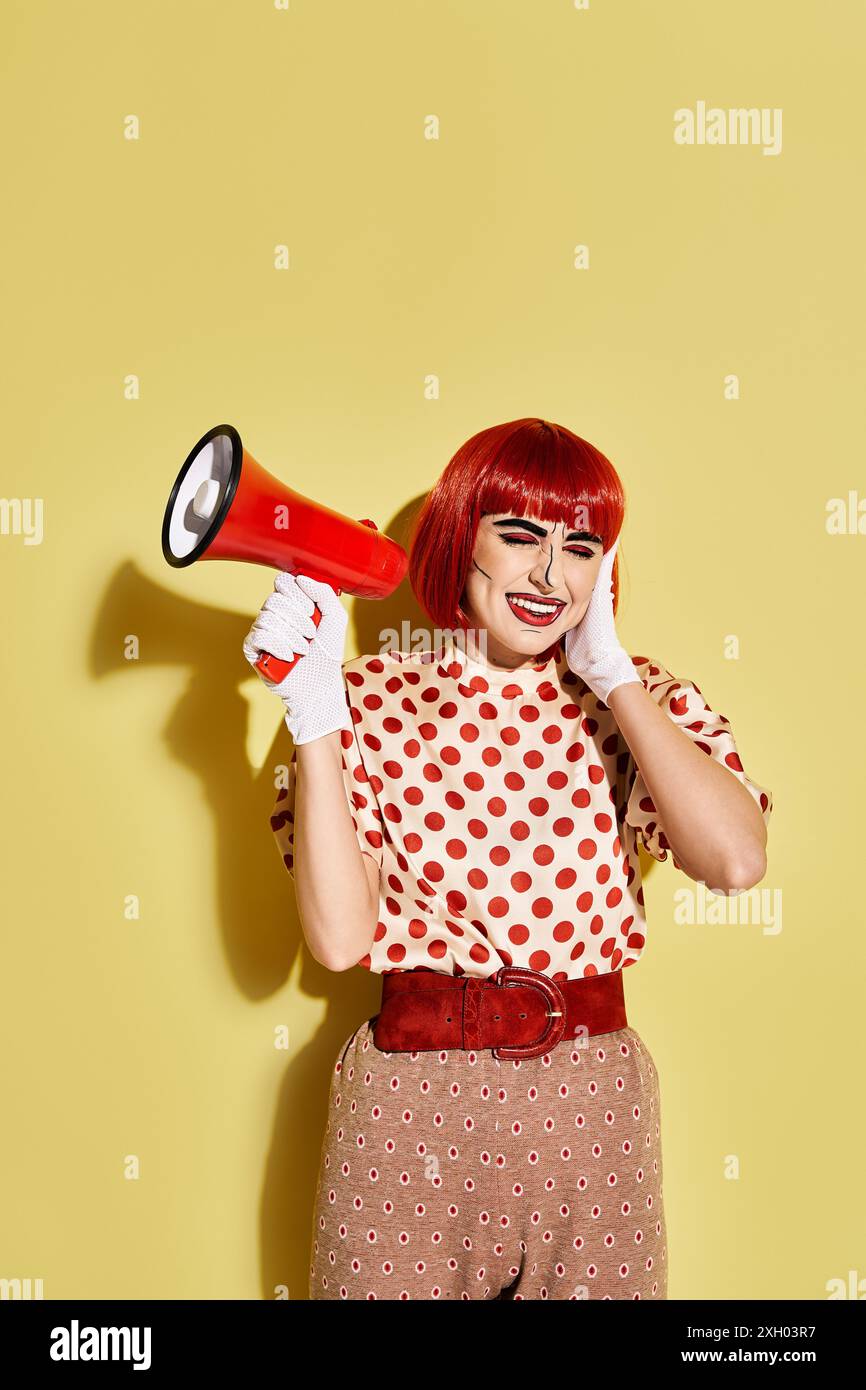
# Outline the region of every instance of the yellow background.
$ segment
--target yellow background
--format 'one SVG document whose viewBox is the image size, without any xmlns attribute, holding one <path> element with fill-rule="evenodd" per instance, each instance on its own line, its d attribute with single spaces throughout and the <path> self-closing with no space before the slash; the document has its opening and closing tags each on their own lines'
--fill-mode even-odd
<svg viewBox="0 0 866 1390">
<path fill-rule="evenodd" d="M 255 458 L 300 491 L 399 535 L 407 512 L 470 433 L 526 414 L 562 422 L 603 449 L 628 491 L 618 632 L 630 653 L 656 656 L 730 718 L 746 770 L 775 796 L 765 890 L 782 893 L 784 930 L 676 925 L 674 893 L 691 882 L 666 862 L 648 874 L 649 949 L 627 978 L 628 1013 L 660 1067 L 671 1298 L 824 1299 L 831 1279 L 866 1278 L 862 1186 L 862 800 L 863 578 L 866 536 L 827 534 L 827 501 L 866 487 L 862 448 L 863 326 L 862 6 L 593 2 L 584 12 L 565 0 L 293 0 L 284 12 L 265 0 L 17 4 L 4 6 L 0 55 L 4 172 L 3 497 L 44 499 L 43 543 L 0 535 L 4 618 L 4 909 L 0 1278 L 42 1278 L 45 1298 L 306 1298 L 310 1214 L 331 1064 L 345 1038 L 377 1007 L 379 981 L 360 969 L 332 975 L 304 951 L 291 887 L 268 828 L 275 770 L 291 753 L 279 703 L 248 669 L 240 645 L 274 577 L 256 565 L 202 563 L 174 572 L 160 554 L 162 508 L 184 455 L 212 424 L 232 422 Z M 697 104 L 783 109 L 783 150 L 674 145 L 673 112 Z M 347 656 L 378 648 L 378 631 L 419 613 L 403 589 L 385 605 L 351 601 Z M 573 268 L 576 245 L 590 247 L 590 269 Z M 740 399 L 724 399 L 726 375 L 739 376 Z M 123 138 L 127 116 L 140 118 L 140 139 Z M 139 896 L 140 920 L 125 917 L 127 895 Z"/>
</svg>

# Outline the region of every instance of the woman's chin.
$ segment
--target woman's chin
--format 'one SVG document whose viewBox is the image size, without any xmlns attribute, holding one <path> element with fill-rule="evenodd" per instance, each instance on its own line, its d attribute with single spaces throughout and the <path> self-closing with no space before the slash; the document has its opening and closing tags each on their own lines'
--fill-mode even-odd
<svg viewBox="0 0 866 1390">
<path fill-rule="evenodd" d="M 563 632 L 559 623 L 546 627 L 532 627 L 515 618 L 513 628 L 510 624 L 508 630 L 487 629 L 488 648 L 510 651 L 525 657 L 540 654 L 550 647 Z"/>
</svg>

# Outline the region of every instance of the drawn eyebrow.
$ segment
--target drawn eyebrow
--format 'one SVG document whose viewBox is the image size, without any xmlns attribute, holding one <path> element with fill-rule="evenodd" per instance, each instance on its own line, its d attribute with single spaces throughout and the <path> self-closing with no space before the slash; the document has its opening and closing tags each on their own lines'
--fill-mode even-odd
<svg viewBox="0 0 866 1390">
<path fill-rule="evenodd" d="M 546 529 L 524 518 L 512 517 L 493 522 L 492 526 L 499 527 L 517 526 L 528 530 L 541 538 L 545 538 L 548 534 Z M 572 531 L 565 537 L 565 541 L 583 541 L 603 545 L 603 539 L 599 536 L 588 531 Z"/>
</svg>

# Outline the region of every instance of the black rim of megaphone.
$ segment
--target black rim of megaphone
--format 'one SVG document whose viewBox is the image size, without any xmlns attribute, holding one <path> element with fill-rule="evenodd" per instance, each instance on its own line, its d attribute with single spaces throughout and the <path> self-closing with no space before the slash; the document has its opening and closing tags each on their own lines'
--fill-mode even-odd
<svg viewBox="0 0 866 1390">
<path fill-rule="evenodd" d="M 221 424 L 212 428 L 200 438 L 190 451 L 173 485 L 164 514 L 162 530 L 162 548 L 165 560 L 174 567 L 185 567 L 194 562 L 208 548 L 219 531 L 229 511 L 240 479 L 243 451 L 240 435 L 236 428 L 228 424 Z M 232 461 L 229 482 L 218 511 L 202 538 L 186 556 L 178 557 L 172 553 L 169 542 L 170 521 L 179 491 L 193 462 L 203 447 L 219 434 L 228 436 L 232 445 Z"/>
</svg>

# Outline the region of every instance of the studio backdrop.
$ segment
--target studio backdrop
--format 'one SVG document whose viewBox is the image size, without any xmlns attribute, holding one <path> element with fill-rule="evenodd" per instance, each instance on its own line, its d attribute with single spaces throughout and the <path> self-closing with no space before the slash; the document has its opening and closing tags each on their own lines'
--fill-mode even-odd
<svg viewBox="0 0 866 1390">
<path fill-rule="evenodd" d="M 863 910 L 859 890 L 866 483 L 861 450 L 863 378 L 862 8 L 805 6 L 536 0 L 406 0 L 37 5 L 14 0 L 2 15 L 4 410 L 0 559 L 4 600 L 3 909 L 0 1276 L 5 1298 L 306 1299 L 313 1201 L 332 1067 L 349 1033 L 378 1009 L 381 977 L 367 968 L 326 970 L 305 947 L 292 882 L 270 822 L 293 752 L 282 708 L 241 648 L 276 570 L 240 557 L 170 566 L 162 547 L 165 503 L 188 452 L 215 425 L 230 425 L 254 459 L 287 488 L 350 521 L 345 562 L 358 580 L 357 546 L 384 536 L 404 551 L 416 509 L 461 442 L 490 425 L 530 416 L 564 425 L 605 453 L 626 488 L 616 631 L 629 654 L 659 659 L 731 722 L 744 768 L 772 797 L 765 878 L 748 892 L 722 898 L 642 849 L 648 934 L 639 962 L 624 972 L 629 1015 L 660 1072 L 670 1299 L 863 1297 Z M 349 617 L 346 658 L 423 645 L 432 625 L 396 570 L 370 596 L 340 588 Z M 222 501 L 201 474 L 185 499 L 203 528 Z"/>
</svg>

